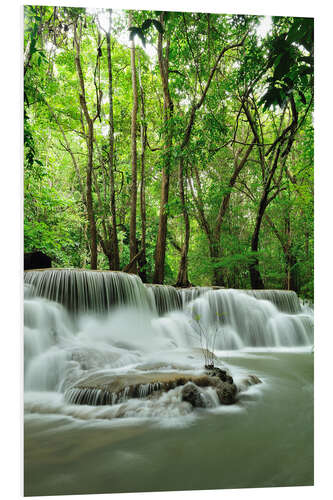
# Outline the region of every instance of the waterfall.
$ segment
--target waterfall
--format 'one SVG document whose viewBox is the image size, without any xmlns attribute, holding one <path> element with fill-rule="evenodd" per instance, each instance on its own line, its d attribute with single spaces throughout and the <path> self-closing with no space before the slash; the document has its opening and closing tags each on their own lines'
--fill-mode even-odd
<svg viewBox="0 0 333 500">
<path fill-rule="evenodd" d="M 182 309 L 182 298 L 181 294 L 178 289 L 174 287 L 166 285 L 147 285 L 147 289 L 150 297 L 151 297 L 151 302 L 159 315 L 162 315 L 173 310 Z"/>
<path fill-rule="evenodd" d="M 113 307 L 119 305 L 134 305 L 143 308 L 148 308 L 151 304 L 149 294 L 138 276 L 121 272 L 93 271 L 80 270 L 76 269 L 49 269 L 41 271 L 25 271 L 25 285 L 29 285 L 33 288 L 28 293 L 32 296 L 43 297 L 61 304 L 74 313 L 85 312 L 91 310 L 99 313 L 103 313 Z"/>
<path fill-rule="evenodd" d="M 301 305 L 295 292 L 282 291 L 257 291 L 192 287 L 188 289 L 177 289 L 171 286 L 153 285 L 145 286 L 137 276 L 119 272 L 55 269 L 25 272 L 24 299 L 24 383 L 26 392 L 44 392 L 56 391 L 67 396 L 66 402 L 116 402 L 115 397 L 97 387 L 84 388 L 86 396 L 81 400 L 82 392 L 75 390 L 75 384 L 89 376 L 109 379 L 129 374 L 142 380 L 137 396 L 145 398 L 158 389 L 159 378 L 146 380 L 143 374 L 155 372 L 201 373 L 203 365 L 203 354 L 213 360 L 214 352 L 235 350 L 309 347 L 313 345 L 313 310 L 305 305 Z M 128 391 L 121 394 L 120 401 L 127 400 Z M 182 401 L 178 391 L 177 401 Z"/>
<path fill-rule="evenodd" d="M 253 296 L 258 299 L 263 300 L 267 300 L 273 303 L 280 311 L 288 313 L 297 313 L 301 312 L 301 305 L 297 295 L 295 291 L 273 290 L 243 290 L 248 294 Z"/>
<path fill-rule="evenodd" d="M 311 314 L 296 312 L 301 310 L 297 296 L 294 292 L 276 291 L 266 291 L 262 293 L 258 291 L 246 291 L 221 289 L 208 292 L 189 304 L 193 318 L 197 318 L 201 328 L 205 331 L 213 330 L 217 332 L 215 348 L 220 349 L 231 349 L 247 347 L 262 347 L 303 346 L 312 344 L 313 318 Z M 282 310 L 289 310 L 288 314 Z"/>
</svg>

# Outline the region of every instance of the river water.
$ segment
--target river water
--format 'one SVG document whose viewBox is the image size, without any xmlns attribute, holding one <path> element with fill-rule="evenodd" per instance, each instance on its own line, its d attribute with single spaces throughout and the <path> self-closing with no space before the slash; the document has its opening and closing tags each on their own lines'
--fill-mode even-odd
<svg viewBox="0 0 333 500">
<path fill-rule="evenodd" d="M 46 271 L 26 273 L 25 326 L 25 405 L 24 484 L 26 496 L 204 489 L 313 485 L 313 312 L 309 307 L 301 306 L 294 294 L 272 292 L 264 296 L 232 290 L 195 290 L 178 294 L 167 287 L 146 288 L 135 278 L 116 277 L 122 282 L 121 299 L 112 291 L 112 307 L 108 309 L 105 289 L 101 296 L 93 274 L 87 274 L 91 282 L 72 293 L 73 301 L 68 301 L 68 294 L 58 292 L 65 286 L 55 271 L 47 275 Z M 229 370 L 239 388 L 250 373 L 259 376 L 261 383 L 242 390 L 238 395 L 236 404 L 228 406 L 218 404 L 211 388 L 204 389 L 208 408 L 195 408 L 181 399 L 180 388 L 173 389 L 157 398 L 124 399 L 113 405 L 76 405 L 68 398 L 69 390 L 87 375 L 109 377 L 139 376 L 154 373 L 183 373 L 197 375 L 203 372 L 202 346 L 215 350 L 214 364 Z M 90 298 L 86 291 L 95 289 Z"/>
</svg>

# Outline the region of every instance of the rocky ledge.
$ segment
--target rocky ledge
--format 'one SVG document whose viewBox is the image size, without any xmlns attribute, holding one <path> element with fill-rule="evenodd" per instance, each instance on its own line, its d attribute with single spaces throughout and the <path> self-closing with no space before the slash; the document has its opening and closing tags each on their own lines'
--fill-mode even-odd
<svg viewBox="0 0 333 500">
<path fill-rule="evenodd" d="M 130 373 L 119 376 L 101 373 L 93 374 L 81 379 L 65 391 L 65 398 L 70 404 L 89 405 L 107 405 L 121 403 L 130 398 L 146 398 L 157 397 L 162 393 L 182 386 L 181 396 L 183 401 L 190 403 L 194 407 L 202 408 L 206 406 L 206 402 L 202 389 L 210 387 L 215 390 L 220 404 L 229 405 L 236 402 L 238 392 L 245 389 L 251 385 L 261 383 L 260 379 L 254 375 L 249 375 L 237 388 L 232 377 L 226 370 L 208 365 L 202 375 L 196 375 L 173 372 Z"/>
</svg>

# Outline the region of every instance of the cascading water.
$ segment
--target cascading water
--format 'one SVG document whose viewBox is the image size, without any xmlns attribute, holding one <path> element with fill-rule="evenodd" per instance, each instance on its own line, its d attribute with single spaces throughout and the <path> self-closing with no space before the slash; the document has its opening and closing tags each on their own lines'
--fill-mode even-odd
<svg viewBox="0 0 333 500">
<path fill-rule="evenodd" d="M 143 308 L 147 308 L 150 303 L 150 298 L 139 277 L 121 272 L 109 272 L 97 271 L 91 272 L 83 270 L 60 269 L 60 270 L 49 269 L 42 271 L 31 271 L 25 272 L 25 284 L 31 286 L 30 295 L 42 297 L 55 301 L 63 305 L 69 310 L 75 313 L 81 313 L 87 311 L 93 311 L 97 313 L 103 313 L 107 311 L 111 308 L 118 305 L 133 305 Z"/>
<path fill-rule="evenodd" d="M 47 270 L 25 272 L 25 391 L 65 391 L 88 375 L 107 370 L 109 376 L 120 376 L 127 372 L 140 374 L 142 365 L 148 366 L 148 370 L 192 370 L 195 374 L 202 369 L 201 350 L 216 351 L 244 350 L 254 348 L 308 347 L 313 344 L 312 332 L 313 320 L 310 310 L 303 311 L 295 293 L 280 291 L 263 291 L 213 290 L 208 288 L 183 290 L 167 286 L 144 286 L 137 276 L 121 273 L 74 270 Z M 196 357 L 190 353 L 194 350 Z M 144 394 L 140 388 L 139 395 Z"/>
<path fill-rule="evenodd" d="M 144 285 L 138 277 L 122 273 L 56 269 L 25 272 L 24 301 L 24 369 L 26 448 L 25 482 L 27 494 L 51 494 L 140 491 L 140 482 L 150 467 L 137 471 L 137 462 L 132 464 L 124 450 L 128 448 L 134 455 L 138 450 L 148 463 L 180 464 L 172 473 L 175 488 L 190 489 L 196 485 L 179 476 L 178 470 L 196 470 L 195 458 L 199 449 L 208 451 L 200 460 L 200 474 L 188 474 L 186 478 L 201 477 L 198 488 L 249 486 L 249 480 L 241 475 L 249 466 L 241 446 L 255 435 L 254 450 L 259 438 L 266 445 L 268 438 L 276 451 L 281 445 L 287 449 L 294 440 L 300 424 L 295 416 L 305 413 L 309 419 L 306 442 L 299 445 L 306 464 L 303 483 L 311 480 L 311 405 L 312 389 L 303 384 L 311 375 L 313 336 L 313 309 L 306 304 L 301 304 L 294 292 L 232 290 L 195 287 L 183 290 L 168 286 Z M 218 380 L 214 386 L 203 365 L 212 363 L 230 373 L 238 389 L 236 405 L 222 406 Z M 223 483 L 215 482 L 214 464 L 220 462 L 220 450 L 240 449 L 241 456 L 226 460 Z M 61 457 L 67 454 L 67 446 L 71 446 L 81 458 L 79 472 L 75 468 L 74 461 L 66 464 L 66 475 Z M 151 489 L 169 489 L 163 470 L 148 478 Z M 115 444 L 120 437 L 139 433 L 138 425 L 144 433 L 142 439 L 127 440 L 124 448 Z M 117 465 L 120 471 L 109 480 L 109 468 L 100 479 L 100 472 L 109 462 Z M 174 438 L 186 454 L 168 451 L 168 445 Z M 280 432 L 270 430 L 260 438 L 260 430 L 272 427 L 277 421 L 281 427 Z M 153 443 L 162 441 L 168 439 L 158 450 L 152 449 Z M 296 484 L 281 476 L 280 485 Z M 187 449 L 191 442 L 199 444 L 195 449 Z M 206 463 L 211 465 L 202 475 L 202 466 Z M 266 462 L 259 467 L 260 478 Z M 131 483 L 121 479 L 130 475 Z M 160 433 L 151 441 L 152 432 Z M 274 460 L 273 478 L 277 472 Z M 296 425 L 290 429 L 290 420 Z M 212 427 L 216 433 L 210 437 Z"/>
</svg>

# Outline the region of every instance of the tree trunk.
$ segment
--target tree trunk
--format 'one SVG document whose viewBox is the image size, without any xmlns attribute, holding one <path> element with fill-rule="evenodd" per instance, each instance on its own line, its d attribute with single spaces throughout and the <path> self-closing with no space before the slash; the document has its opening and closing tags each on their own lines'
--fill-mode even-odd
<svg viewBox="0 0 333 500">
<path fill-rule="evenodd" d="M 181 202 L 185 228 L 185 236 L 184 243 L 182 249 L 177 279 L 176 286 L 181 287 L 187 287 L 191 285 L 188 278 L 187 259 L 188 251 L 189 247 L 190 231 L 190 223 L 185 199 L 184 178 L 184 161 L 183 157 L 180 159 L 178 176 L 179 184 L 179 190 Z"/>
<path fill-rule="evenodd" d="M 93 159 L 93 134 L 94 120 L 90 117 L 87 106 L 84 81 L 80 58 L 80 42 L 77 35 L 77 25 L 75 22 L 74 28 L 75 63 L 77 70 L 81 92 L 79 96 L 80 100 L 80 104 L 86 120 L 88 128 L 87 142 L 88 150 L 88 158 L 86 174 L 86 192 L 87 212 L 89 225 L 90 239 L 91 265 L 91 269 L 97 269 L 97 238 L 96 225 L 94 213 L 92 193 L 92 181 Z"/>
<path fill-rule="evenodd" d="M 285 259 L 286 265 L 286 290 L 292 290 L 298 293 L 298 274 L 296 264 L 297 266 L 297 260 L 293 252 L 292 246 L 291 231 L 290 216 L 288 214 L 285 220 L 286 238 L 286 244 L 284 248 Z"/>
<path fill-rule="evenodd" d="M 133 273 L 133 269 L 135 264 L 140 258 L 142 254 L 142 248 L 130 261 L 125 267 L 126 268 L 122 269 L 122 272 Z"/>
<path fill-rule="evenodd" d="M 213 264 L 213 283 L 211 283 L 215 286 L 219 286 L 223 287 L 225 286 L 225 282 L 223 273 L 222 268 L 217 266 L 217 262 L 218 260 L 221 256 L 221 251 L 219 243 L 219 240 L 214 239 L 211 239 L 209 243 L 209 249 L 211 260 Z"/>
<path fill-rule="evenodd" d="M 115 190 L 114 167 L 114 129 L 113 106 L 113 85 L 112 68 L 111 45 L 111 39 L 110 41 L 111 31 L 112 11 L 110 8 L 109 13 L 109 30 L 106 34 L 107 48 L 108 72 L 109 109 L 109 154 L 108 158 L 109 164 L 110 200 L 110 206 L 112 226 L 111 231 L 111 247 L 112 256 L 109 260 L 110 269 L 119 270 L 119 249 L 117 232 L 116 209 Z"/>
<path fill-rule="evenodd" d="M 185 287 L 190 285 L 188 278 L 187 263 L 187 257 L 189 248 L 190 230 L 190 222 L 186 205 L 185 198 L 184 175 L 184 160 L 182 156 L 179 163 L 178 177 L 179 183 L 179 190 L 185 229 L 185 238 L 182 250 L 180 265 L 177 280 L 177 285 L 180 286 Z M 227 46 L 222 49 L 217 58 L 211 70 L 205 86 L 202 91 L 200 98 L 192 105 L 184 135 L 181 145 L 181 152 L 185 150 L 189 143 L 196 117 L 196 113 L 200 109 L 204 102 L 217 69 L 220 62 L 225 53 L 231 49 L 240 46 L 244 43 L 245 38 L 238 44 Z"/>
<path fill-rule="evenodd" d="M 140 195 L 141 234 L 141 243 L 142 253 L 140 258 L 138 262 L 140 267 L 139 274 L 140 277 L 143 282 L 147 282 L 147 275 L 146 266 L 147 262 L 146 257 L 146 210 L 145 187 L 145 155 L 147 143 L 147 128 L 145 112 L 145 107 L 144 92 L 141 79 L 141 75 L 140 58 L 139 61 L 139 84 L 140 88 L 141 116 L 140 134 L 141 142 L 141 172 Z"/>
<path fill-rule="evenodd" d="M 165 131 L 164 146 L 164 153 L 162 173 L 159 223 L 157 239 L 155 251 L 155 267 L 154 271 L 153 282 L 159 284 L 163 284 L 164 278 L 164 272 L 166 247 L 167 225 L 167 206 L 169 193 L 169 189 L 171 165 L 171 152 L 173 132 L 172 122 L 173 112 L 173 103 L 171 99 L 169 91 L 168 78 L 169 42 L 167 42 L 166 54 L 164 57 L 162 45 L 163 36 L 160 32 L 158 35 L 158 52 L 159 66 L 163 90 L 163 101 L 164 119 L 163 117 Z M 160 16 L 161 23 L 163 23 L 163 12 Z"/>
<path fill-rule="evenodd" d="M 261 200 L 254 230 L 251 241 L 251 251 L 257 254 L 259 243 L 259 236 L 262 220 L 265 210 L 267 206 L 267 193 L 265 192 Z M 255 256 L 249 267 L 250 276 L 251 284 L 252 289 L 265 289 L 264 284 L 260 274 L 259 267 L 259 259 Z"/>
<path fill-rule="evenodd" d="M 278 190 L 269 198 L 269 194 L 271 191 L 271 185 L 275 171 L 276 171 L 280 155 L 281 149 L 279 145 L 275 155 L 274 161 L 264 186 L 264 190 L 260 201 L 259 208 L 254 231 L 251 242 L 251 251 L 257 254 L 259 245 L 259 237 L 262 220 L 266 209 L 270 202 L 277 196 Z M 249 267 L 251 283 L 251 287 L 254 289 L 264 289 L 264 284 L 260 274 L 259 267 L 259 261 L 257 256 L 254 256 L 253 260 Z"/>
<path fill-rule="evenodd" d="M 131 175 L 131 185 L 130 218 L 130 261 L 134 258 L 137 253 L 136 228 L 136 216 L 137 194 L 137 147 L 136 143 L 137 123 L 138 100 L 137 83 L 136 71 L 135 52 L 134 40 L 131 43 L 131 70 L 132 84 L 133 100 L 131 124 L 131 162 L 132 166 Z M 137 273 L 137 262 L 135 261 L 131 269 L 133 273 Z M 131 17 L 130 19 L 130 26 L 131 24 Z"/>
<path fill-rule="evenodd" d="M 166 247 L 167 223 L 167 215 L 166 208 L 168 201 L 170 175 L 166 168 L 162 168 L 162 172 L 161 191 L 160 208 L 159 223 L 157 239 L 155 253 L 155 268 L 154 273 L 153 282 L 159 284 L 163 284 L 164 278 L 164 270 Z"/>
<path fill-rule="evenodd" d="M 297 260 L 295 256 L 293 255 L 291 251 L 285 255 L 286 263 L 286 289 L 288 290 L 292 290 L 298 293 L 299 289 L 299 279 L 297 269 Z"/>
<path fill-rule="evenodd" d="M 287 157 L 290 152 L 295 136 L 297 130 L 298 116 L 294 100 L 292 93 L 289 98 L 292 115 L 292 123 L 286 127 L 270 147 L 265 154 L 264 149 L 260 144 L 264 142 L 259 137 L 256 124 L 247 106 L 243 104 L 244 110 L 256 141 L 258 148 L 264 184 L 263 193 L 260 201 L 259 208 L 254 231 L 251 243 L 251 248 L 252 252 L 257 253 L 259 244 L 259 234 L 263 216 L 268 205 L 278 194 L 284 168 L 286 163 Z M 258 257 L 254 256 L 249 268 L 251 283 L 251 287 L 255 289 L 264 289 L 264 284 L 260 274 Z M 280 169 L 280 174 L 277 180 L 274 180 L 274 175 L 277 169 L 282 147 L 287 140 L 287 145 L 283 151 Z M 267 168 L 266 157 L 273 153 L 271 165 Z M 282 127 L 283 119 L 283 115 L 279 126 Z M 275 188 L 275 193 L 269 197 L 269 196 Z M 273 189 L 270 188 L 273 181 Z M 289 130 L 289 137 L 286 135 Z"/>
<path fill-rule="evenodd" d="M 93 206 L 92 189 L 92 180 L 93 158 L 93 125 L 91 121 L 88 125 L 88 163 L 87 167 L 86 190 L 87 210 L 89 225 L 91 245 L 91 269 L 97 269 L 97 238 L 96 225 Z"/>
<path fill-rule="evenodd" d="M 224 196 L 221 201 L 218 214 L 216 219 L 215 228 L 213 232 L 213 240 L 211 256 L 214 264 L 217 259 L 222 257 L 222 250 L 220 244 L 222 225 L 224 219 L 228 209 L 230 201 L 232 189 L 233 188 L 240 173 L 244 167 L 255 144 L 256 140 L 255 137 L 252 142 L 248 147 L 243 157 L 238 164 L 236 157 L 234 161 L 234 170 L 228 184 L 228 192 Z M 223 274 L 223 270 L 214 266 L 213 276 L 214 284 L 217 286 L 225 286 L 225 280 Z"/>
</svg>

